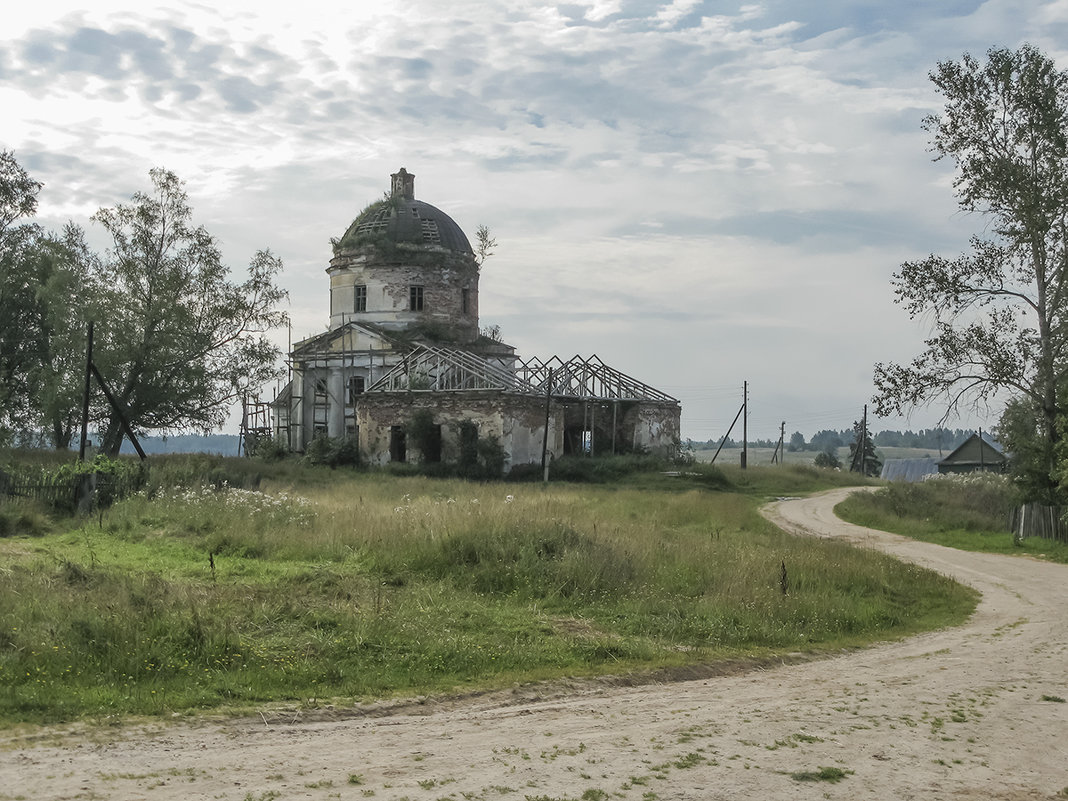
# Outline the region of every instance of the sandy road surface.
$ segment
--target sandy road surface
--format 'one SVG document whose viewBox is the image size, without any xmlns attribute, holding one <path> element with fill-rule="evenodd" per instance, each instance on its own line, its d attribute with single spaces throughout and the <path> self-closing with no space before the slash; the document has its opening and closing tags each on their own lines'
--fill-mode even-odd
<svg viewBox="0 0 1068 801">
<path fill-rule="evenodd" d="M 385 715 L 313 722 L 287 717 L 146 728 L 132 727 L 111 733 L 49 734 L 31 746 L 0 734 L 0 799 L 327 799 L 331 798 L 428 799 L 620 798 L 625 799 L 1051 799 L 1068 786 L 1068 704 L 1042 698 L 1068 696 L 1068 566 L 946 549 L 844 524 L 830 511 L 848 490 L 771 505 L 766 515 L 788 529 L 850 539 L 945 572 L 982 590 L 984 600 L 965 626 L 830 659 L 702 680 L 628 688 L 581 688 L 548 700 L 492 695 L 458 704 L 422 706 Z M 793 775 L 824 767 L 851 771 L 839 782 L 797 780 Z"/>
</svg>

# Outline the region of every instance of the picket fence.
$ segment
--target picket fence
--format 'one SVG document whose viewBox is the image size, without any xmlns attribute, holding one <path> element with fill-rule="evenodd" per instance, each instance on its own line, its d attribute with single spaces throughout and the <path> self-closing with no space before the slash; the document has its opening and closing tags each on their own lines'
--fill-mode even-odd
<svg viewBox="0 0 1068 801">
<path fill-rule="evenodd" d="M 1017 538 L 1036 537 L 1064 542 L 1068 542 L 1068 528 L 1063 521 L 1064 507 L 1043 505 L 1036 503 L 1021 506 L 1014 510 L 1011 516 L 1010 529 Z"/>
</svg>

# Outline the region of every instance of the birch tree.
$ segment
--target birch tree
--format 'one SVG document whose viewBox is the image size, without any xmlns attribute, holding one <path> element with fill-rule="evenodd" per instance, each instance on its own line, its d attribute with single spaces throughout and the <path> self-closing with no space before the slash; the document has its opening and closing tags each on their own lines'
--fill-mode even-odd
<svg viewBox="0 0 1068 801">
<path fill-rule="evenodd" d="M 936 159 L 951 159 L 956 169 L 954 188 L 961 210 L 983 216 L 985 236 L 972 239 L 970 252 L 952 258 L 936 255 L 902 265 L 892 278 L 897 300 L 912 317 L 930 319 L 933 328 L 924 350 L 910 364 L 876 364 L 874 407 L 878 415 L 899 414 L 915 405 L 944 402 L 948 415 L 962 404 L 1012 403 L 1016 416 L 1023 407 L 1034 421 L 1034 435 L 1041 442 L 1039 474 L 1047 478 L 1038 495 L 1053 487 L 1059 417 L 1064 413 L 1068 374 L 1068 119 L 1068 76 L 1041 52 L 1028 44 L 1017 50 L 991 49 L 983 63 L 966 54 L 958 61 L 941 62 L 929 76 L 945 100 L 944 112 L 924 119 Z"/>
</svg>

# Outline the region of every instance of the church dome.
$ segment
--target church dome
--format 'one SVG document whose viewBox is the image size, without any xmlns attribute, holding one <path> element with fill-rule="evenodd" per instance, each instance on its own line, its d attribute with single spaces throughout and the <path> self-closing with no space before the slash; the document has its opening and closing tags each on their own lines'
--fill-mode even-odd
<svg viewBox="0 0 1068 801">
<path fill-rule="evenodd" d="M 402 168 L 392 176 L 391 196 L 366 207 L 350 225 L 340 239 L 334 243 L 335 253 L 367 243 L 385 242 L 443 249 L 466 255 L 474 255 L 469 241 L 457 223 L 444 212 L 432 205 L 414 198 L 414 176 Z"/>
</svg>

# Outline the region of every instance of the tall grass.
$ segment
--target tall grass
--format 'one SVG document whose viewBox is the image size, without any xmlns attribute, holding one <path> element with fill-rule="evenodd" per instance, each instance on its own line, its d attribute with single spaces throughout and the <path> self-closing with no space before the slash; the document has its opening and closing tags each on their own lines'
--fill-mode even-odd
<svg viewBox="0 0 1068 801">
<path fill-rule="evenodd" d="M 851 496 L 836 508 L 837 514 L 854 523 L 958 549 L 1009 554 L 1026 554 L 1068 563 L 1068 544 L 1033 537 L 1015 540 L 1009 526 L 1011 512 L 1020 502 L 1019 494 L 1009 477 L 990 473 L 949 475 L 918 483 L 895 482 L 873 493 L 859 493 Z"/>
<path fill-rule="evenodd" d="M 360 474 L 336 475 L 320 486 L 261 478 L 259 491 L 209 485 L 175 489 L 152 488 L 116 504 L 99 518 L 38 536 L 0 539 L 0 719 L 53 720 L 132 713 L 157 714 L 268 702 L 309 703 L 309 699 L 357 699 L 696 662 L 709 659 L 853 645 L 959 621 L 975 606 L 973 593 L 930 572 L 832 542 L 790 538 L 757 515 L 758 494 L 773 488 L 770 478 L 759 477 L 752 495 L 674 486 L 670 492 L 629 487 L 470 483 Z M 801 475 L 786 484 L 815 480 Z"/>
</svg>

